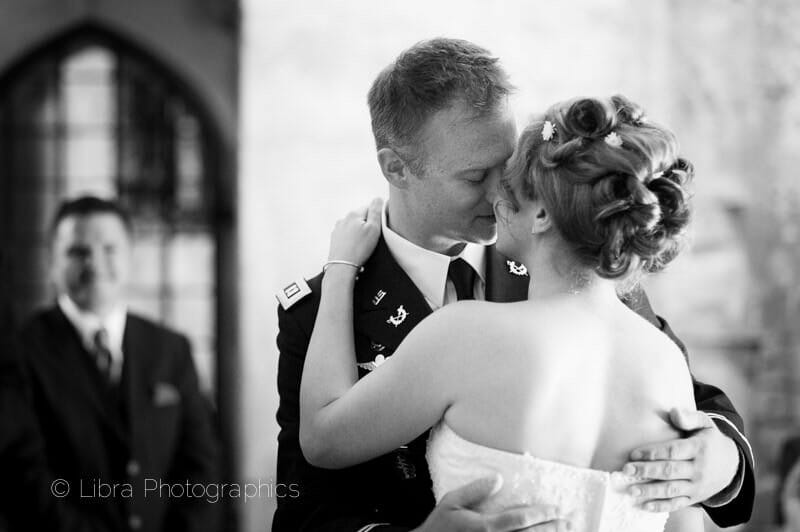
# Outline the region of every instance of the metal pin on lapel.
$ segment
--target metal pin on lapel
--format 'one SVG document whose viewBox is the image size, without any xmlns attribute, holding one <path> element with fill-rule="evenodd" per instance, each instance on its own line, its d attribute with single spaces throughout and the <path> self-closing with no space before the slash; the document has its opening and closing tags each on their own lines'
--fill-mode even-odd
<svg viewBox="0 0 800 532">
<path fill-rule="evenodd" d="M 371 349 L 378 352 L 381 352 L 385 350 L 385 346 L 382 344 L 377 343 L 371 340 L 370 345 Z"/>
<path fill-rule="evenodd" d="M 508 259 L 506 262 L 509 268 L 509 273 L 519 276 L 523 276 L 528 275 L 528 272 L 526 266 L 522 264 L 518 264 L 514 261 Z"/>
<path fill-rule="evenodd" d="M 396 327 L 397 327 L 404 322 L 408 315 L 408 312 L 404 309 L 403 305 L 400 305 L 397 310 L 395 315 L 390 316 L 386 323 L 388 323 Z"/>
<path fill-rule="evenodd" d="M 380 302 L 387 294 L 384 290 L 378 290 L 378 291 L 372 300 L 373 305 L 377 306 Z"/>
</svg>

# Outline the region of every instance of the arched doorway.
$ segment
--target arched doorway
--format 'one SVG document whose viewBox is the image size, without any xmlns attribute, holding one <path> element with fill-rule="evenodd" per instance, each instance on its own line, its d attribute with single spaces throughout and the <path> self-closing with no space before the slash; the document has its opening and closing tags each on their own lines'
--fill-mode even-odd
<svg viewBox="0 0 800 532">
<path fill-rule="evenodd" d="M 5 269 L 16 314 L 21 316 L 52 299 L 47 275 L 49 220 L 61 199 L 87 194 L 116 198 L 132 212 L 135 231 L 135 280 L 131 295 L 130 308 L 179 329 L 191 338 L 201 383 L 211 393 L 216 386 L 218 263 L 219 236 L 228 222 L 216 200 L 221 183 L 222 149 L 216 128 L 191 88 L 146 51 L 103 29 L 87 25 L 56 38 L 30 52 L 0 76 L 0 243 L 8 260 Z"/>
</svg>

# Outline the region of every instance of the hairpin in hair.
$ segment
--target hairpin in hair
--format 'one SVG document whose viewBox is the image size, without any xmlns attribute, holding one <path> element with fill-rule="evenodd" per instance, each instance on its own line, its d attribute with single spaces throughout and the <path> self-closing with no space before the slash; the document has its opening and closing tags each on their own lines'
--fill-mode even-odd
<svg viewBox="0 0 800 532">
<path fill-rule="evenodd" d="M 612 131 L 612 132 L 605 136 L 604 141 L 609 145 L 613 147 L 617 148 L 621 147 L 623 143 L 621 137 L 617 133 Z"/>
<path fill-rule="evenodd" d="M 640 125 L 647 122 L 647 118 L 644 113 L 644 112 L 641 108 L 637 108 L 634 112 L 631 117 L 632 122 L 635 124 Z"/>
<path fill-rule="evenodd" d="M 542 130 L 542 138 L 544 141 L 548 141 L 552 139 L 556 131 L 555 125 L 549 121 L 545 121 Z"/>
</svg>

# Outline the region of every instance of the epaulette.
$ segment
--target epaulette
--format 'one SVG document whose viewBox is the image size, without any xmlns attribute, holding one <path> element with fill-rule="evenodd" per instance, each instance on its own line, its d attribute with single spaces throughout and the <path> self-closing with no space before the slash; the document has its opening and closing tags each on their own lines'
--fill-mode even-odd
<svg viewBox="0 0 800 532">
<path fill-rule="evenodd" d="M 308 295 L 312 293 L 312 291 L 305 279 L 301 278 L 293 281 L 281 290 L 276 293 L 276 297 L 285 311 L 291 308 L 296 303 Z"/>
</svg>

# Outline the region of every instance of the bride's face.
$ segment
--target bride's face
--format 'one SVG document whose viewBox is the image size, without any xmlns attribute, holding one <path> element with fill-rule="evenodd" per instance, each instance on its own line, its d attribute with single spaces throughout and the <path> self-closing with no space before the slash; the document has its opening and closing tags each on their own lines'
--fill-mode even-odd
<svg viewBox="0 0 800 532">
<path fill-rule="evenodd" d="M 498 233 L 496 247 L 499 252 L 513 260 L 524 263 L 534 244 L 533 231 L 537 202 L 529 199 L 522 193 L 520 176 L 504 175 L 498 186 L 498 190 L 494 202 L 494 210 L 497 221 Z"/>
</svg>

